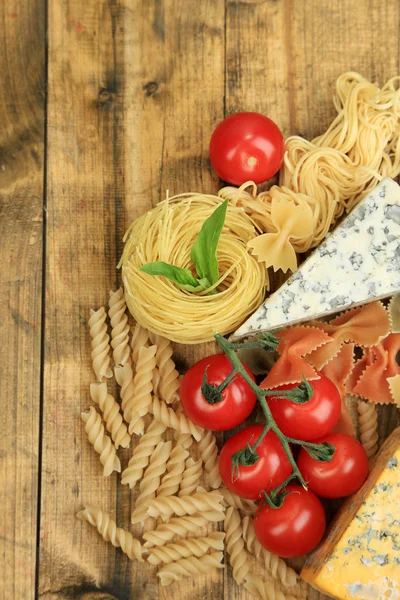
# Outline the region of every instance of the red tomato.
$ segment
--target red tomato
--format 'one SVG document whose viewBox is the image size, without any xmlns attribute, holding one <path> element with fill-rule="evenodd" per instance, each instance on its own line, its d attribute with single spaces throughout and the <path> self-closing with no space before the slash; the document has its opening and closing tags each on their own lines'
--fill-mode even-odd
<svg viewBox="0 0 400 600">
<path fill-rule="evenodd" d="M 277 125 L 269 118 L 259 113 L 253 112 L 240 112 L 227 117 L 217 126 L 212 135 L 209 148 L 211 164 L 221 179 L 234 185 L 240 185 L 249 180 L 260 183 L 270 179 L 279 169 L 282 163 L 284 154 L 284 141 L 282 133 Z"/>
<path fill-rule="evenodd" d="M 254 526 L 256 535 L 259 541 L 268 551 L 284 558 L 290 558 L 303 555 L 314 549 L 322 539 L 326 525 L 325 513 L 322 504 L 315 494 L 297 485 L 290 485 L 285 488 L 289 493 L 284 499 L 281 508 L 272 508 L 268 505 L 260 505 L 254 519 Z"/>
<path fill-rule="evenodd" d="M 229 439 L 222 448 L 219 459 L 219 470 L 226 487 L 239 496 L 250 499 L 259 499 L 261 490 L 271 490 L 283 483 L 292 472 L 292 468 L 279 439 L 274 432 L 269 431 L 258 446 L 255 451 L 259 458 L 254 464 L 246 466 L 239 464 L 238 469 L 232 472 L 232 455 L 244 448 L 248 444 L 252 445 L 256 442 L 263 430 L 263 425 L 254 425 L 239 432 Z"/>
<path fill-rule="evenodd" d="M 273 416 L 280 430 L 288 437 L 308 441 L 312 441 L 330 432 L 337 422 L 341 413 L 341 396 L 334 383 L 320 372 L 320 379 L 310 382 L 314 390 L 313 397 L 307 402 L 300 404 L 278 396 L 267 397 L 267 401 Z M 276 389 L 293 389 L 298 383 L 277 387 Z"/>
<path fill-rule="evenodd" d="M 342 433 L 331 433 L 318 440 L 317 443 L 328 442 L 336 448 L 331 461 L 325 462 L 312 458 L 303 447 L 300 452 L 297 463 L 300 470 L 311 491 L 324 498 L 338 498 L 350 495 L 359 489 L 366 479 L 369 471 L 368 458 L 362 445 L 353 437 Z"/>
<path fill-rule="evenodd" d="M 215 386 L 220 385 L 232 371 L 232 366 L 227 356 L 220 354 L 207 357 L 194 364 L 183 377 L 181 384 L 181 402 L 188 417 L 196 424 L 215 431 L 227 430 L 235 427 L 241 423 L 251 414 L 256 402 L 256 396 L 241 375 L 237 375 L 222 393 L 221 400 L 212 404 L 207 401 L 202 392 L 202 386 L 204 374 L 207 368 L 207 382 Z M 254 381 L 254 376 L 245 364 L 245 369 Z"/>
</svg>

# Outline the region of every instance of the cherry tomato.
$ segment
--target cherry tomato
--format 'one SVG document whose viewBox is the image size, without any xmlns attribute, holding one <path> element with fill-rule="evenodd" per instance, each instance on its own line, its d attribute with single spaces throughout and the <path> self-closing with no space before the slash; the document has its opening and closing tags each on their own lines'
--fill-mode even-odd
<svg viewBox="0 0 400 600">
<path fill-rule="evenodd" d="M 315 494 L 298 485 L 291 485 L 284 488 L 289 494 L 284 497 L 282 506 L 278 508 L 271 508 L 268 504 L 259 506 L 254 519 L 254 526 L 256 535 L 259 541 L 268 551 L 284 558 L 290 558 L 303 555 L 314 549 L 322 539 L 326 525 L 325 513 L 322 504 Z"/>
<path fill-rule="evenodd" d="M 250 499 L 259 499 L 261 490 L 270 490 L 280 485 L 292 473 L 292 468 L 279 439 L 274 432 L 269 431 L 254 451 L 259 457 L 255 463 L 247 466 L 240 464 L 233 473 L 232 466 L 232 455 L 245 448 L 247 444 L 252 445 L 257 441 L 263 430 L 263 426 L 256 425 L 246 428 L 234 435 L 226 442 L 221 451 L 219 461 L 219 470 L 226 487 L 239 496 Z"/>
<path fill-rule="evenodd" d="M 249 180 L 260 183 L 270 179 L 279 169 L 282 163 L 284 154 L 284 141 L 282 133 L 277 125 L 269 118 L 259 113 L 253 112 L 240 112 L 227 117 L 217 126 L 212 135 L 209 148 L 211 164 L 221 179 L 234 185 L 240 185 Z"/>
<path fill-rule="evenodd" d="M 205 370 L 207 370 L 207 382 L 214 386 L 220 385 L 232 371 L 232 366 L 228 358 L 221 354 L 204 358 L 193 365 L 184 376 L 181 383 L 181 402 L 188 417 L 196 424 L 215 431 L 227 430 L 235 427 L 241 423 L 249 416 L 255 406 L 256 396 L 241 375 L 237 375 L 222 393 L 220 401 L 209 403 L 202 393 L 202 386 Z M 254 381 L 254 376 L 245 364 L 245 369 Z"/>
<path fill-rule="evenodd" d="M 361 444 L 354 437 L 341 433 L 331 433 L 318 440 L 317 443 L 328 442 L 336 448 L 331 461 L 325 462 L 312 458 L 304 448 L 301 449 L 297 462 L 299 469 L 308 485 L 309 489 L 321 497 L 328 498 L 338 498 L 347 496 L 358 490 L 366 480 L 369 470 L 367 454 Z"/>
<path fill-rule="evenodd" d="M 268 404 L 279 429 L 288 437 L 308 441 L 312 441 L 330 432 L 339 419 L 341 412 L 341 396 L 334 383 L 320 372 L 320 379 L 310 382 L 314 390 L 312 398 L 308 401 L 300 404 L 278 396 L 267 397 Z M 292 384 L 279 387 L 275 389 L 291 389 L 299 384 Z"/>
</svg>

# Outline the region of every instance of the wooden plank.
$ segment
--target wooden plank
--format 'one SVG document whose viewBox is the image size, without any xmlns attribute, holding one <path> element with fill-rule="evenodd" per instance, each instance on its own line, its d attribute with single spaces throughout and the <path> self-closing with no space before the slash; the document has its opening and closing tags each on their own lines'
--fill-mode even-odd
<svg viewBox="0 0 400 600">
<path fill-rule="evenodd" d="M 343 72 L 353 69 L 382 83 L 399 71 L 398 54 L 390 49 L 398 47 L 399 35 L 398 29 L 399 13 L 398 3 L 363 0 L 356 3 L 333 3 L 328 0 L 321 0 L 317 2 L 286 0 L 279 2 L 259 0 L 245 1 L 227 0 L 226 67 L 226 114 L 244 110 L 253 110 L 265 113 L 277 122 L 286 136 L 297 134 L 310 138 L 320 133 L 328 126 L 334 115 L 332 100 L 336 78 Z M 398 411 L 393 407 L 380 407 L 382 440 L 399 423 Z M 320 600 L 328 598 L 302 583 L 296 591 L 301 599 Z M 245 599 L 253 597 L 239 590 L 230 577 L 226 582 L 227 597 Z M 275 275 L 273 281 L 275 286 L 281 282 Z"/>
<path fill-rule="evenodd" d="M 0 335 L 2 342 L 0 349 L 1 380 L 0 409 L 3 433 L 0 445 L 0 551 L 2 559 L 0 598 L 34 598 L 35 586 L 39 444 L 42 268 L 42 257 L 44 150 L 45 64 L 44 2 L 40 0 L 28 0 L 23 3 L 4 4 L 0 13 L 0 69 L 1 75 L 0 102 L 0 254 L 3 263 L 0 272 Z"/>
</svg>

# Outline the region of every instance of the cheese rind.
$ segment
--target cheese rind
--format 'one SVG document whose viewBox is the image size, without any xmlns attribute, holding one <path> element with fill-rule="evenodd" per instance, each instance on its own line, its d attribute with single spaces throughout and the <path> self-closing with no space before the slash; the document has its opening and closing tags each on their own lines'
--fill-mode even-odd
<svg viewBox="0 0 400 600">
<path fill-rule="evenodd" d="M 391 179 L 386 178 L 362 201 L 353 210 L 345 219 L 282 286 L 264 302 L 261 306 L 233 335 L 233 339 L 263 331 L 269 331 L 297 323 L 329 315 L 347 308 L 390 296 L 400 291 L 400 186 Z"/>
<path fill-rule="evenodd" d="M 397 428 L 386 442 L 377 458 L 375 465 L 367 481 L 359 492 L 346 503 L 335 520 L 325 541 L 309 558 L 301 573 L 302 578 L 316 588 L 340 600 L 400 600 L 400 428 Z"/>
</svg>

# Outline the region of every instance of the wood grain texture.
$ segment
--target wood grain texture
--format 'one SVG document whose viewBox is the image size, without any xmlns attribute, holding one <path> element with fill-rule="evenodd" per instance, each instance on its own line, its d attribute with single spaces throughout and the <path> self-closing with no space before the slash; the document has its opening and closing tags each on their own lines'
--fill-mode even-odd
<svg viewBox="0 0 400 600">
<path fill-rule="evenodd" d="M 2 264 L 0 271 L 0 370 L 1 376 L 0 409 L 3 431 L 0 444 L 0 549 L 2 572 L 0 587 L 0 598 L 34 599 L 36 558 L 36 536 L 39 454 L 41 322 L 42 304 L 42 255 L 44 156 L 45 59 L 44 44 L 44 3 L 40 0 L 28 0 L 20 5 L 3 4 L 0 14 L 0 75 L 2 83 L 0 88 L 0 253 Z"/>
</svg>

